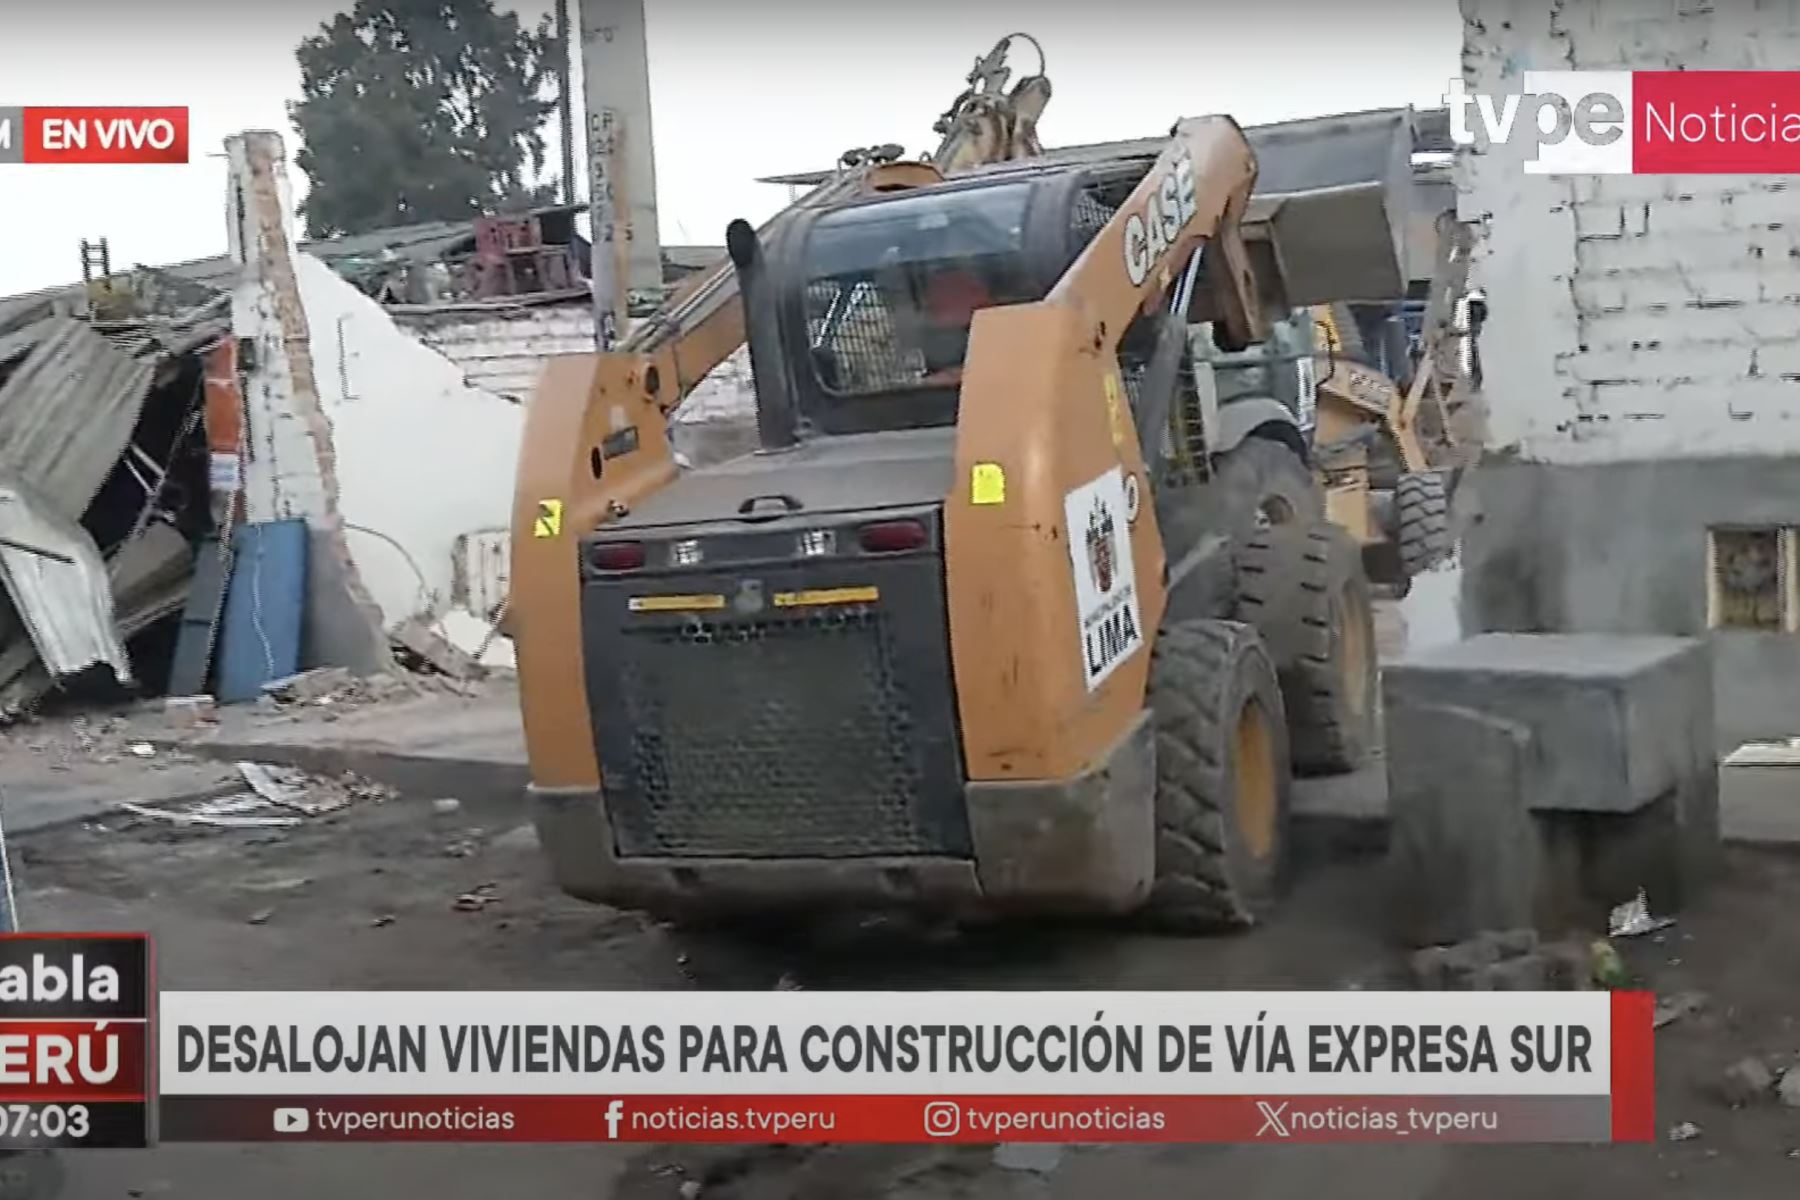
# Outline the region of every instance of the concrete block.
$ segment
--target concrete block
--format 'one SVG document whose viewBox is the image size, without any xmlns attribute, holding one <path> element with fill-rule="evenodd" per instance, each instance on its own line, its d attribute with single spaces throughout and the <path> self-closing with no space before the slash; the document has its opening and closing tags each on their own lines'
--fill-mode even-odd
<svg viewBox="0 0 1800 1200">
<path fill-rule="evenodd" d="M 1482 931 L 1534 925 L 1539 858 L 1535 829 L 1524 799 L 1532 749 L 1530 731 L 1521 724 L 1464 707 L 1390 702 L 1385 715 L 1390 804 L 1389 864 L 1392 912 L 1397 933 L 1414 945 L 1457 942 Z"/>
<path fill-rule="evenodd" d="M 1718 774 L 1713 739 L 1711 663 L 1704 643 L 1682 639 L 1601 635 L 1487 635 L 1435 650 L 1387 669 L 1384 681 L 1391 818 L 1390 857 L 1399 933 L 1413 941 L 1452 941 L 1488 929 L 1530 926 L 1552 934 L 1601 927 L 1610 907 L 1645 889 L 1659 911 L 1678 908 L 1702 888 L 1718 868 Z"/>
<path fill-rule="evenodd" d="M 1725 758 L 1720 768 L 1721 810 L 1721 833 L 1726 841 L 1776 845 L 1800 845 L 1800 746 L 1786 742 L 1746 744 Z"/>
<path fill-rule="evenodd" d="M 1392 665 L 1383 671 L 1384 702 L 1389 709 L 1425 706 L 1461 707 L 1518 723 L 1535 744 L 1541 766 L 1534 769 L 1529 806 L 1538 810 L 1632 813 L 1702 774 L 1715 774 L 1711 664 L 1706 643 L 1692 639 L 1586 634 L 1549 635 L 1492 633 L 1440 647 Z"/>
</svg>

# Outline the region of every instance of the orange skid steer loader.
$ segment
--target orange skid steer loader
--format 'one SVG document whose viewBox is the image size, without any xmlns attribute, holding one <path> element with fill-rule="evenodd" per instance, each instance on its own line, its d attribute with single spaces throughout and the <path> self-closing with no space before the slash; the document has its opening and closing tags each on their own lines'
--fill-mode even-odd
<svg viewBox="0 0 1800 1200">
<path fill-rule="evenodd" d="M 863 162 L 757 231 L 740 220 L 727 233 L 739 305 L 680 297 L 619 352 L 553 359 L 529 411 L 519 473 L 513 554 L 513 622 L 537 829 L 561 885 L 574 895 L 676 917 L 829 907 L 911 908 L 964 917 L 1009 913 L 1146 913 L 1180 929 L 1252 924 L 1279 892 L 1292 772 L 1353 770 L 1372 741 L 1376 681 L 1369 593 L 1356 542 L 1329 521 L 1296 414 L 1269 396 L 1220 401 L 1196 387 L 1195 325 L 1231 354 L 1261 345 L 1271 315 L 1346 295 L 1343 265 L 1288 255 L 1245 221 L 1258 161 L 1237 123 L 1210 116 L 1178 123 L 1167 140 L 1075 162 L 1029 157 L 944 178 L 931 163 Z M 756 390 L 759 449 L 718 466 L 677 470 L 666 422 L 685 394 L 742 339 L 748 342 Z"/>
</svg>

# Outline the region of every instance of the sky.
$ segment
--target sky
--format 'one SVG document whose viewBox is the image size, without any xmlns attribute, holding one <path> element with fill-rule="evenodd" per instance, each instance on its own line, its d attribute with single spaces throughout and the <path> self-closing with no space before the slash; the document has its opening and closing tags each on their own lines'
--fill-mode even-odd
<svg viewBox="0 0 1800 1200">
<path fill-rule="evenodd" d="M 1461 66 L 1457 0 L 877 0 L 645 0 L 660 231 L 663 242 L 719 244 L 731 218 L 765 219 L 787 202 L 787 189 L 754 182 L 758 176 L 829 168 L 846 148 L 898 141 L 913 155 L 936 145 L 930 124 L 960 90 L 973 60 L 1004 35 L 1022 29 L 1042 42 L 1054 93 L 1039 129 L 1046 146 L 1159 135 L 1180 117 L 1228 112 L 1244 124 L 1403 104 L 1434 108 Z M 284 105 L 298 95 L 297 43 L 352 0 L 0 0 L 0 105 L 187 105 L 190 109 L 190 163 L 165 166 L 0 166 L 0 296 L 78 280 L 82 239 L 108 238 L 115 269 L 209 256 L 225 251 L 223 137 L 243 129 L 278 129 L 297 147 Z M 549 12 L 552 0 L 496 0 L 531 23 Z M 294 195 L 304 196 L 305 176 L 293 168 Z"/>
</svg>

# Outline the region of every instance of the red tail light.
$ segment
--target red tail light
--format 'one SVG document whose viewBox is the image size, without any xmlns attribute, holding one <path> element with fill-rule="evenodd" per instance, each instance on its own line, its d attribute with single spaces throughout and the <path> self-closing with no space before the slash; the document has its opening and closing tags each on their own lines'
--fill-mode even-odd
<svg viewBox="0 0 1800 1200">
<path fill-rule="evenodd" d="M 602 542 L 594 544 L 589 550 L 589 561 L 595 569 L 610 571 L 623 571 L 641 568 L 647 560 L 643 543 L 635 542 Z"/>
<path fill-rule="evenodd" d="M 864 550 L 873 553 L 890 553 L 918 549 L 927 543 L 929 536 L 926 526 L 921 522 L 914 520 L 898 520 L 874 523 L 862 527 L 859 532 L 859 542 Z"/>
</svg>

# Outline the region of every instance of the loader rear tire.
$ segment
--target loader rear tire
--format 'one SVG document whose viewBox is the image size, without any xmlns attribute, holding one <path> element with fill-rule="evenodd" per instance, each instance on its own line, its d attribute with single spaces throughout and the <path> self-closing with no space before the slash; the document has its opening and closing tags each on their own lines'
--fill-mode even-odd
<svg viewBox="0 0 1800 1200">
<path fill-rule="evenodd" d="M 1245 546 L 1238 557 L 1238 618 L 1256 626 L 1272 652 L 1281 684 L 1295 772 L 1308 775 L 1343 774 L 1360 767 L 1375 741 L 1378 680 L 1372 600 L 1358 545 L 1342 528 L 1322 522 L 1304 528 L 1263 530 Z"/>
<path fill-rule="evenodd" d="M 1395 485 L 1396 537 L 1402 575 L 1409 580 L 1449 558 L 1454 549 L 1449 527 L 1448 496 L 1444 477 L 1435 471 L 1402 474 Z"/>
<path fill-rule="evenodd" d="M 1146 913 L 1162 928 L 1186 932 L 1247 927 L 1258 921 L 1277 898 L 1284 875 L 1291 783 L 1281 691 L 1273 663 L 1254 628 L 1239 622 L 1200 620 L 1174 623 L 1161 632 L 1153 650 L 1149 694 L 1156 735 L 1155 878 Z"/>
<path fill-rule="evenodd" d="M 1324 518 L 1324 495 L 1310 468 L 1292 447 L 1274 438 L 1251 435 L 1221 456 L 1215 466 L 1215 481 L 1227 530 L 1240 543 L 1258 530 L 1290 524 L 1308 524 Z"/>
</svg>

